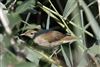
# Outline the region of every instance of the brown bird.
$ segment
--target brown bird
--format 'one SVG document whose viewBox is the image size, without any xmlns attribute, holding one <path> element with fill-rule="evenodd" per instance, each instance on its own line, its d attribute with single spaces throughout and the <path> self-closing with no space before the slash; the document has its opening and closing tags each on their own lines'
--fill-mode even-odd
<svg viewBox="0 0 100 67">
<path fill-rule="evenodd" d="M 29 36 L 27 37 L 33 38 L 34 42 L 35 43 L 39 45 L 39 46 L 48 47 L 52 48 L 53 47 L 66 43 L 70 43 L 76 41 L 78 38 L 74 36 L 68 35 L 66 35 L 58 31 L 53 31 L 55 30 L 51 31 L 53 30 L 45 31 L 46 32 L 43 31 L 39 31 L 29 30 L 24 33 L 20 35 L 23 36 L 24 35 L 25 36 Z"/>
</svg>

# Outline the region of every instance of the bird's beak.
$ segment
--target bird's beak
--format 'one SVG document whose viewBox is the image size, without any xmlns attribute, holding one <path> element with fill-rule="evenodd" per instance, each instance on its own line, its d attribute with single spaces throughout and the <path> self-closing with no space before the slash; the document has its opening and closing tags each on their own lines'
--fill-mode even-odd
<svg viewBox="0 0 100 67">
<path fill-rule="evenodd" d="M 30 30 L 26 31 L 26 32 L 21 34 L 20 36 L 25 36 L 30 38 L 34 38 L 34 37 L 37 32 L 38 31 L 31 30 Z"/>
</svg>

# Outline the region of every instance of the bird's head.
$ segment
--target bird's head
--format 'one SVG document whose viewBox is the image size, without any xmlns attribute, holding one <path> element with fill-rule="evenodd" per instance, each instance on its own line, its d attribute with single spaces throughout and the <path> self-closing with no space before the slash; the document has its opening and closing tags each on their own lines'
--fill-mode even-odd
<svg viewBox="0 0 100 67">
<path fill-rule="evenodd" d="M 34 30 L 30 30 L 26 31 L 26 32 L 21 34 L 20 36 L 25 36 L 30 38 L 34 38 L 36 33 L 38 32 Z"/>
</svg>

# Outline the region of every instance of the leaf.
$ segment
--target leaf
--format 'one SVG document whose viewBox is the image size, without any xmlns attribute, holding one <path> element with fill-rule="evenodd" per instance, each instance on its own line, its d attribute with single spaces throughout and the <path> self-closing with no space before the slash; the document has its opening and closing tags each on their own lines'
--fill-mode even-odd
<svg viewBox="0 0 100 67">
<path fill-rule="evenodd" d="M 28 50 L 27 54 L 28 53 L 26 57 L 27 59 L 36 64 L 40 64 L 38 62 L 40 59 L 48 62 L 48 63 L 52 63 L 57 64 L 56 61 L 55 61 L 46 54 L 43 52 L 34 48 L 35 49 L 29 48 L 26 47 L 27 51 Z"/>
<path fill-rule="evenodd" d="M 52 63 L 51 67 L 57 67 L 57 65 L 53 64 Z"/>
<path fill-rule="evenodd" d="M 98 45 L 97 45 L 95 46 L 94 46 L 84 51 L 83 56 L 82 54 L 81 59 L 78 65 L 78 67 L 99 67 L 99 62 L 97 61 L 98 59 L 97 60 L 96 55 L 100 55 L 98 53 Z M 100 52 L 99 51 L 99 53 L 100 53 Z"/>
<path fill-rule="evenodd" d="M 21 17 L 18 15 L 13 13 L 9 13 L 11 14 L 8 14 L 8 18 L 10 22 L 10 25 L 11 29 L 17 24 L 20 22 L 21 22 Z"/>
<path fill-rule="evenodd" d="M 68 52 L 65 52 L 65 51 L 64 47 L 61 46 L 62 53 L 64 57 L 66 65 L 68 65 L 68 67 L 71 67 L 71 64 L 69 58 L 66 53 Z"/>
<path fill-rule="evenodd" d="M 29 9 L 32 9 L 34 6 L 35 8 L 36 0 L 27 0 L 27 1 L 18 6 L 15 11 L 16 11 L 15 14 L 19 14 L 24 12 Z"/>
<path fill-rule="evenodd" d="M 63 16 L 64 19 L 68 19 L 67 18 L 72 12 L 76 7 L 77 5 L 75 0 L 71 1 L 73 0 L 68 0 L 68 3 L 67 1 L 66 5 L 64 9 Z"/>
<path fill-rule="evenodd" d="M 27 62 L 28 63 L 20 63 L 14 66 L 17 67 L 38 67 L 36 64 Z"/>
<path fill-rule="evenodd" d="M 91 48 L 89 48 L 88 52 L 94 54 L 92 55 L 100 54 L 100 45 L 98 45 L 94 44 Z"/>
<path fill-rule="evenodd" d="M 39 25 L 33 24 L 29 24 L 25 27 L 21 29 L 24 30 L 28 30 L 37 29 L 41 29 L 41 26 Z"/>
<path fill-rule="evenodd" d="M 8 67 L 10 65 L 18 63 L 18 61 L 15 55 L 14 56 L 11 52 L 7 52 L 5 51 L 1 56 L 0 54 L 1 60 L 0 59 L 1 63 L 0 65 L 2 65 L 2 67 Z M 15 63 L 15 61 L 16 61 L 16 62 Z"/>
<path fill-rule="evenodd" d="M 83 54 L 81 57 L 81 59 L 77 66 L 78 67 L 86 67 L 86 65 L 88 65 L 87 59 L 86 58 L 86 54 L 87 54 L 85 50 Z"/>
<path fill-rule="evenodd" d="M 26 57 L 26 58 L 37 65 L 39 65 L 39 61 L 42 56 L 30 48 L 27 48 L 26 46 L 26 48 L 28 52 L 27 56 Z"/>
<path fill-rule="evenodd" d="M 3 40 L 3 36 L 4 35 L 0 34 L 0 42 L 4 41 Z"/>
</svg>

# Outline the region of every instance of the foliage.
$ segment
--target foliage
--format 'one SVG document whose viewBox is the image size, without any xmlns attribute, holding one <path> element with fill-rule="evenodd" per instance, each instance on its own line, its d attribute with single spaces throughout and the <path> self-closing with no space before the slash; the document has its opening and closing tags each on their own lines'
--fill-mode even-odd
<svg viewBox="0 0 100 67">
<path fill-rule="evenodd" d="M 1 1 L 0 4 L 0 63 L 1 67 L 99 67 L 100 65 L 100 20 L 97 5 L 98 7 L 97 2 L 96 0 L 86 0 L 88 1 L 82 0 L 63 0 L 61 3 L 60 0 L 52 1 L 54 0 L 43 0 L 45 1 L 37 0 L 8 0 L 6 1 Z M 49 30 L 54 29 L 55 31 L 57 26 L 57 31 L 61 31 L 62 33 L 71 35 L 76 37 L 79 38 L 78 40 L 72 43 L 63 44 L 56 48 L 47 48 L 36 45 L 31 38 L 27 37 L 21 37 L 19 36 L 25 32 L 25 31 L 30 30 L 36 29 L 37 30 Z M 94 12 L 92 11 L 97 10 Z"/>
</svg>

